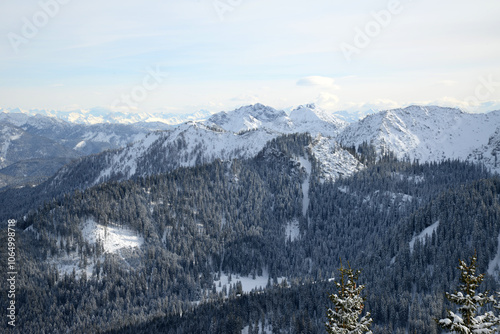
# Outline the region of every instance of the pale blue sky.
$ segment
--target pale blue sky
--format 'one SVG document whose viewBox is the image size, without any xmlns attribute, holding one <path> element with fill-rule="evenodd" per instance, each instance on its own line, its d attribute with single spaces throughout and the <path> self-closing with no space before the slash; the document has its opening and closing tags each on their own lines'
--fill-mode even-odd
<svg viewBox="0 0 500 334">
<path fill-rule="evenodd" d="M 461 107 L 474 111 L 500 108 L 500 1 L 453 0 L 433 1 L 423 0 L 403 1 L 267 0 L 146 0 L 142 1 L 116 0 L 97 1 L 93 0 L 3 0 L 0 8 L 0 107 L 67 109 L 116 106 L 116 101 L 135 91 L 144 90 L 144 81 L 152 83 L 148 69 L 161 70 L 166 77 L 159 84 L 150 85 L 129 110 L 187 112 L 205 109 L 213 111 L 228 110 L 241 105 L 259 102 L 278 108 L 313 102 L 328 110 L 386 108 L 429 103 Z M 360 30 L 369 33 L 367 46 L 355 42 Z M 341 49 L 347 44 L 358 49 L 347 58 Z M 380 24 L 372 13 L 389 13 Z M 33 23 L 37 31 L 26 29 Z"/>
</svg>

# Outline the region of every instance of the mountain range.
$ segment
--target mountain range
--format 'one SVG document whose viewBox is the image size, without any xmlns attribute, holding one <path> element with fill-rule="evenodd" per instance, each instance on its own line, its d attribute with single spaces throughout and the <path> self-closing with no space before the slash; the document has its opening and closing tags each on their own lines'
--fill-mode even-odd
<svg viewBox="0 0 500 334">
<path fill-rule="evenodd" d="M 179 167 L 193 166 L 219 159 L 248 158 L 256 155 L 270 139 L 284 134 L 299 133 L 308 133 L 330 138 L 329 150 L 339 150 L 339 144 L 345 148 L 358 146 L 363 143 L 373 145 L 379 155 L 391 151 L 399 158 L 416 159 L 423 162 L 456 159 L 481 163 L 491 170 L 498 171 L 497 153 L 500 148 L 500 110 L 482 114 L 469 114 L 453 108 L 414 106 L 371 114 L 356 122 L 348 123 L 331 113 L 327 113 L 313 104 L 300 106 L 288 112 L 259 104 L 239 108 L 233 111 L 216 113 L 203 120 L 207 114 L 199 114 L 186 116 L 200 119 L 169 126 L 169 131 L 160 125 L 157 132 L 151 132 L 155 123 L 144 126 L 144 122 L 132 124 L 100 123 L 92 125 L 77 124 L 42 115 L 30 116 L 24 113 L 0 113 L 2 128 L 0 134 L 0 167 L 5 168 L 15 163 L 30 164 L 31 168 L 21 168 L 26 172 L 16 177 L 11 170 L 0 170 L 0 177 L 4 186 L 21 185 L 23 180 L 33 183 L 39 183 L 47 178 L 72 159 L 82 157 L 74 166 L 87 164 L 88 159 L 92 160 L 101 170 L 94 169 L 85 182 L 87 186 L 111 179 L 120 180 L 169 171 Z M 73 165 L 69 165 L 60 171 L 56 179 L 63 180 Z M 90 154 L 99 153 L 111 149 L 102 155 L 84 158 Z M 37 171 L 33 176 L 30 170 Z M 86 188 L 81 185 L 76 188 Z"/>
<path fill-rule="evenodd" d="M 499 290 L 500 183 L 496 158 L 500 145 L 500 111 L 472 115 L 453 108 L 414 106 L 380 112 L 350 123 L 309 103 L 285 112 L 258 103 L 152 132 L 137 124 L 76 124 L 40 115 L 0 114 L 3 176 L 11 184 L 0 192 L 0 220 L 17 219 L 22 288 L 18 292 L 24 322 L 16 330 L 20 333 L 84 331 L 117 333 L 182 332 L 239 333 L 321 333 L 324 325 L 323 313 L 341 259 L 362 270 L 361 280 L 368 288 L 366 308 L 373 314 L 375 333 L 438 333 L 432 320 L 449 307 L 443 297 L 445 288 L 457 283 L 456 260 L 470 255 L 475 250 L 480 255 L 479 270 L 486 273 L 486 289 Z M 21 183 L 29 177 L 33 186 Z"/>
<path fill-rule="evenodd" d="M 109 109 L 100 107 L 86 109 L 78 109 L 66 111 L 61 110 L 41 109 L 30 109 L 26 110 L 19 108 L 0 108 L 0 113 L 21 114 L 28 116 L 34 116 L 38 115 L 47 117 L 56 118 L 71 123 L 87 125 L 102 124 L 135 124 L 139 123 L 145 126 L 152 125 L 155 127 L 161 126 L 165 129 L 172 125 L 177 125 L 184 122 L 204 119 L 209 117 L 213 113 L 203 110 L 189 114 L 179 114 L 160 112 L 156 113 L 136 112 L 132 112 L 128 113 L 113 111 Z"/>
</svg>

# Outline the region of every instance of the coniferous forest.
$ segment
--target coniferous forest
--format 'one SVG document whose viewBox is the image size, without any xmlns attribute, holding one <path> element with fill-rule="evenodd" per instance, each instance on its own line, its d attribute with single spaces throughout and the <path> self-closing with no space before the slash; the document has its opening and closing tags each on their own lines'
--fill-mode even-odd
<svg viewBox="0 0 500 334">
<path fill-rule="evenodd" d="M 19 275 L 16 295 L 19 319 L 13 333 L 239 333 L 325 333 L 326 311 L 341 262 L 362 270 L 358 280 L 364 285 L 365 309 L 372 315 L 372 333 L 441 333 L 435 318 L 443 318 L 452 306 L 444 294 L 459 285 L 458 260 L 478 254 L 477 270 L 486 274 L 480 290 L 498 291 L 498 283 L 491 274 L 498 270 L 493 265 L 499 246 L 500 222 L 500 179 L 480 165 L 451 160 L 429 163 L 397 158 L 389 151 L 379 156 L 369 144 L 346 148 L 366 168 L 348 177 L 342 177 L 333 182 L 322 179 L 318 162 L 309 150 L 314 138 L 307 134 L 280 136 L 269 142 L 256 157 L 244 160 L 221 161 L 120 182 L 111 181 L 86 189 L 71 189 L 60 195 L 41 191 L 30 194 L 23 189 L 0 193 L 0 199 L 6 207 L 21 195 L 24 203 L 16 217 L 9 217 L 7 208 L 2 209 L 2 220 L 16 218 Z M 85 226 L 102 226 L 106 235 L 120 229 L 133 232 L 134 237 L 143 240 L 140 246 L 113 251 L 99 238 L 92 243 L 85 233 Z M 255 278 L 268 277 L 265 286 L 245 292 L 239 277 Z M 300 159 L 309 160 L 312 167 L 309 174 Z M 0 308 L 7 309 L 7 299 L 0 298 Z M 218 284 L 224 276 L 232 278 L 228 284 Z M 2 280 L 0 289 L 7 291 L 7 282 Z M 309 186 L 307 193 L 303 192 L 305 181 Z M 34 209 L 32 203 L 44 203 Z M 1 239 L 8 234 L 1 230 Z"/>
</svg>

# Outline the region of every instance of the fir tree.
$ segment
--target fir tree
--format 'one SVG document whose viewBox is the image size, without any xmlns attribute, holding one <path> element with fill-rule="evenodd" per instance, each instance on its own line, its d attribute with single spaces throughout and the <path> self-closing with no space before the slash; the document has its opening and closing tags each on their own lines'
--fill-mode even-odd
<svg viewBox="0 0 500 334">
<path fill-rule="evenodd" d="M 336 283 L 338 290 L 338 294 L 332 294 L 328 296 L 335 306 L 334 310 L 330 308 L 327 311 L 328 322 L 326 324 L 326 329 L 329 334 L 350 334 L 373 333 L 369 330 L 372 320 L 370 317 L 370 313 L 366 313 L 366 315 L 359 319 L 364 307 L 364 298 L 360 295 L 365 286 L 355 284 L 361 271 L 348 268 L 343 268 L 341 263 L 340 274 L 341 281 Z"/>
<path fill-rule="evenodd" d="M 461 272 L 460 282 L 461 280 L 460 291 L 450 294 L 446 292 L 446 297 L 453 303 L 459 305 L 458 314 L 448 310 L 448 317 L 438 320 L 438 324 L 444 329 L 463 334 L 480 333 L 494 333 L 498 320 L 492 312 L 487 312 L 481 315 L 477 315 L 478 308 L 487 304 L 495 302 L 494 298 L 486 293 L 477 293 L 477 289 L 484 279 L 484 274 L 476 275 L 476 268 L 477 256 L 475 253 L 470 262 L 469 266 L 464 260 L 459 260 L 459 264 L 458 268 Z"/>
</svg>

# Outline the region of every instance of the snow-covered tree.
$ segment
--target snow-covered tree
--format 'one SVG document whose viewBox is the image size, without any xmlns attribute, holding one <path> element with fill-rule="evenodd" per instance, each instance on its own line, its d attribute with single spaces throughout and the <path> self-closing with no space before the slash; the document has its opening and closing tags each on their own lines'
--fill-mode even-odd
<svg viewBox="0 0 500 334">
<path fill-rule="evenodd" d="M 498 318 L 491 312 L 487 312 L 478 316 L 478 308 L 489 303 L 495 303 L 494 298 L 486 293 L 477 293 L 477 289 L 484 279 L 484 274 L 476 275 L 476 266 L 477 256 L 476 254 L 471 258 L 469 266 L 464 260 L 460 260 L 458 268 L 461 272 L 460 282 L 462 283 L 459 288 L 461 290 L 451 294 L 446 292 L 446 297 L 455 304 L 459 305 L 457 314 L 449 310 L 447 317 L 438 321 L 438 324 L 444 329 L 463 334 L 481 334 L 494 333 Z"/>
<path fill-rule="evenodd" d="M 332 294 L 328 296 L 335 306 L 332 310 L 330 307 L 327 311 L 328 322 L 326 322 L 326 329 L 329 334 L 352 334 L 373 333 L 368 329 L 373 321 L 370 317 L 370 313 L 366 313 L 366 315 L 360 318 L 364 305 L 364 298 L 360 295 L 365 286 L 355 284 L 361 271 L 348 268 L 343 268 L 341 264 L 340 273 L 340 282 L 336 282 L 338 290 L 338 294 Z"/>
</svg>

